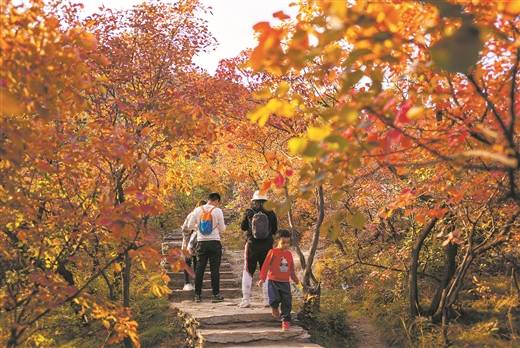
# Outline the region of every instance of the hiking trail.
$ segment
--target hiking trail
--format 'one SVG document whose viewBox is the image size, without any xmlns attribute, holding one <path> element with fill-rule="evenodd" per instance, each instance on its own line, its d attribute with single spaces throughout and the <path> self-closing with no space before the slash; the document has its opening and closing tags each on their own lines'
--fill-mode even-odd
<svg viewBox="0 0 520 348">
<path fill-rule="evenodd" d="M 286 331 L 281 330 L 279 321 L 274 319 L 271 314 L 271 309 L 263 307 L 261 289 L 253 284 L 251 308 L 238 308 L 242 296 L 241 289 L 241 278 L 243 266 L 243 252 L 224 249 L 220 271 L 220 283 L 221 293 L 225 298 L 224 302 L 216 303 L 211 302 L 212 296 L 209 267 L 207 266 L 204 277 L 201 303 L 193 302 L 194 292 L 181 290 L 184 284 L 184 272 L 169 273 L 171 280 L 170 286 L 173 290 L 170 296 L 173 306 L 188 314 L 199 322 L 198 334 L 202 339 L 204 347 L 212 348 L 223 347 L 229 348 L 250 347 L 258 347 L 318 348 L 322 346 L 311 342 L 309 333 L 299 323 L 294 314 L 290 330 Z M 367 320 L 359 319 L 351 321 L 352 327 L 356 335 L 357 347 L 364 348 L 387 348 L 379 338 L 375 329 Z M 181 246 L 182 240 L 181 230 L 177 230 L 168 236 L 164 241 L 172 247 Z M 255 285 L 259 272 L 255 272 Z"/>
<path fill-rule="evenodd" d="M 195 303 L 193 299 L 194 295 L 193 291 L 185 291 L 181 290 L 184 283 L 184 276 L 182 272 L 170 273 L 172 292 L 170 296 L 173 305 L 196 319 L 200 324 L 198 331 L 203 340 L 204 347 L 295 347 L 304 347 L 315 348 L 322 347 L 310 341 L 310 335 L 294 320 L 289 331 L 281 331 L 280 322 L 271 316 L 271 309 L 263 307 L 260 289 L 254 285 L 251 304 L 251 308 L 238 308 L 242 295 L 240 282 L 242 271 L 242 252 L 224 250 L 221 266 L 221 294 L 225 297 L 225 302 L 211 303 L 211 289 L 209 267 L 207 267 L 204 278 L 201 303 Z M 175 231 L 164 241 L 173 246 L 180 246 L 182 241 L 181 231 Z"/>
</svg>

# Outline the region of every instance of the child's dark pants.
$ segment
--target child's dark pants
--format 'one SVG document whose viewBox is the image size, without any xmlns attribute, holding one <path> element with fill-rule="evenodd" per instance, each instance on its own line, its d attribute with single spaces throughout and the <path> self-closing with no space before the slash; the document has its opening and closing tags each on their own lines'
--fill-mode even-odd
<svg viewBox="0 0 520 348">
<path fill-rule="evenodd" d="M 268 280 L 268 291 L 269 305 L 273 308 L 277 308 L 281 303 L 281 315 L 282 321 L 290 321 L 291 319 L 292 299 L 290 283 L 288 282 L 280 282 L 272 280 Z"/>
<path fill-rule="evenodd" d="M 186 262 L 188 266 L 192 267 L 193 270 L 196 271 L 196 257 L 194 256 L 190 257 L 185 258 L 185 262 Z M 190 277 L 187 271 L 184 271 L 185 284 L 189 284 L 190 282 Z"/>
</svg>

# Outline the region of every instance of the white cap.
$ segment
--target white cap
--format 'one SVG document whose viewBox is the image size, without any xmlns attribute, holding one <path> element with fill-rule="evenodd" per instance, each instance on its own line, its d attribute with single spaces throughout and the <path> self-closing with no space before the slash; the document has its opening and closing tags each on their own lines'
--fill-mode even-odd
<svg viewBox="0 0 520 348">
<path fill-rule="evenodd" d="M 258 200 L 263 200 L 267 201 L 268 199 L 267 195 L 263 194 L 258 190 L 256 191 L 255 191 L 253 196 L 251 200 L 253 201 Z"/>
</svg>

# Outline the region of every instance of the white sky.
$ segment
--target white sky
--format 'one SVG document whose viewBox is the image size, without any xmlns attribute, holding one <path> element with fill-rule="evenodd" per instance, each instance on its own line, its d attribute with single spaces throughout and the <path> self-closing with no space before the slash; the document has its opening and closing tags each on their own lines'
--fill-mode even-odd
<svg viewBox="0 0 520 348">
<path fill-rule="evenodd" d="M 218 45 L 216 50 L 199 56 L 195 58 L 195 62 L 200 66 L 206 69 L 209 73 L 213 74 L 220 60 L 224 58 L 234 57 L 243 49 L 255 47 L 256 41 L 253 34 L 252 26 L 258 22 L 263 21 L 273 21 L 272 13 L 281 10 L 294 17 L 296 11 L 296 7 L 288 7 L 293 0 L 202 0 L 205 5 L 212 7 L 213 17 L 209 13 L 206 18 L 208 21 L 209 29 L 218 41 Z M 93 12 L 101 5 L 114 8 L 129 8 L 133 5 L 142 2 L 142 0 L 83 0 L 85 7 L 85 12 L 89 13 Z"/>
</svg>

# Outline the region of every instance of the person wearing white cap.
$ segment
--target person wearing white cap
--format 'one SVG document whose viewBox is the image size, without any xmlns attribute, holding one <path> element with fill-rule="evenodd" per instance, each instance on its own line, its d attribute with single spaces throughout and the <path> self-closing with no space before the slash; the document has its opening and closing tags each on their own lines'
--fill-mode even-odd
<svg viewBox="0 0 520 348">
<path fill-rule="evenodd" d="M 243 297 L 239 307 L 246 308 L 251 306 L 251 291 L 254 273 L 257 267 L 260 269 L 269 251 L 273 246 L 273 237 L 276 233 L 278 228 L 277 218 L 275 212 L 264 209 L 264 204 L 268 199 L 267 195 L 257 190 L 252 197 L 252 207 L 246 211 L 240 228 L 245 232 L 246 238 L 246 242 L 244 250 L 244 267 L 242 279 L 242 291 Z M 263 297 L 264 305 L 268 306 L 267 286 L 263 286 Z"/>
</svg>

